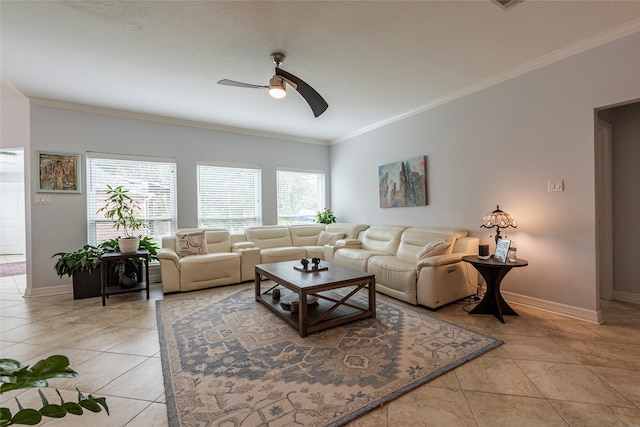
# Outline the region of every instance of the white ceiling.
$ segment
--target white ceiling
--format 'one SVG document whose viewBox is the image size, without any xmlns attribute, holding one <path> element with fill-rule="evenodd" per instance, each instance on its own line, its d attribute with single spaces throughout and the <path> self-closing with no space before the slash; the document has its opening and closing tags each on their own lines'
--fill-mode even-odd
<svg viewBox="0 0 640 427">
<path fill-rule="evenodd" d="M 26 96 L 95 106 L 291 136 L 311 140 L 336 141 L 523 72 L 640 29 L 640 1 L 526 1 L 506 10 L 492 0 L 466 1 L 358 1 L 253 1 L 99 1 L 1 1 L 1 75 Z M 282 100 L 272 99 L 265 91 L 216 85 L 223 78 L 265 85 L 274 72 L 270 54 L 278 50 L 287 55 L 282 68 L 305 80 L 327 100 L 330 108 L 316 119 L 302 97 L 293 90 Z"/>
</svg>

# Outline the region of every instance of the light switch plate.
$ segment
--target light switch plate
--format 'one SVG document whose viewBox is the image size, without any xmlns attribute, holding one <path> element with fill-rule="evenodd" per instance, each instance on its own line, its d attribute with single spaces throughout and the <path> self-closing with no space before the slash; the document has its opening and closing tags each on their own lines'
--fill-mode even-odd
<svg viewBox="0 0 640 427">
<path fill-rule="evenodd" d="M 52 196 L 49 194 L 38 194 L 34 196 L 34 204 L 37 205 L 51 205 L 52 203 Z"/>
<path fill-rule="evenodd" d="M 548 180 L 548 192 L 560 192 L 564 191 L 564 184 L 562 179 L 551 179 L 553 180 Z"/>
</svg>

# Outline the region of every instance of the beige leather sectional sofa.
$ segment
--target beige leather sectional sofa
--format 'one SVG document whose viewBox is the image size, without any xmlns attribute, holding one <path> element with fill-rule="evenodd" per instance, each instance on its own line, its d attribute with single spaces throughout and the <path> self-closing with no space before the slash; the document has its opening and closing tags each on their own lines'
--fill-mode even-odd
<svg viewBox="0 0 640 427">
<path fill-rule="evenodd" d="M 254 265 L 260 264 L 317 257 L 321 259 L 363 271 L 373 272 L 376 276 L 376 289 L 380 292 L 409 303 L 434 308 L 476 293 L 478 279 L 475 269 L 460 259 L 464 254 L 477 254 L 479 240 L 474 237 L 468 237 L 465 230 L 419 227 L 391 226 L 370 226 L 363 224 L 338 223 L 305 225 L 250 227 L 241 234 L 231 234 L 225 229 L 202 230 L 207 253 L 181 257 L 175 236 L 163 237 L 162 248 L 158 253 L 164 293 L 196 290 L 254 280 Z M 428 243 L 443 240 L 450 243 L 444 253 L 417 259 L 417 255 Z M 182 230 L 181 234 L 197 230 Z"/>
<path fill-rule="evenodd" d="M 157 255 L 160 265 L 164 293 L 188 291 L 238 283 L 251 280 L 255 277 L 254 268 L 256 264 L 277 262 L 317 257 L 324 260 L 325 251 L 331 255 L 334 245 L 317 244 L 323 232 L 334 238 L 347 239 L 351 242 L 358 242 L 357 236 L 369 226 L 362 224 L 326 224 L 280 226 L 263 226 L 247 228 L 243 234 L 231 234 L 225 229 L 211 229 L 201 230 L 191 229 L 179 230 L 177 234 L 204 232 L 204 243 L 207 253 L 194 255 L 180 256 L 180 251 L 175 236 L 165 236 L 162 240 L 162 247 Z"/>
<path fill-rule="evenodd" d="M 462 260 L 462 256 L 478 253 L 479 238 L 469 237 L 467 230 L 425 227 L 381 226 L 371 226 L 361 236 L 359 246 L 349 241 L 350 246 L 337 250 L 334 256 L 333 263 L 375 274 L 377 291 L 414 305 L 419 304 L 433 309 L 474 294 L 478 283 L 478 274 L 474 267 Z M 424 247 L 433 242 L 446 242 L 439 250 L 419 257 L 419 253 Z"/>
</svg>

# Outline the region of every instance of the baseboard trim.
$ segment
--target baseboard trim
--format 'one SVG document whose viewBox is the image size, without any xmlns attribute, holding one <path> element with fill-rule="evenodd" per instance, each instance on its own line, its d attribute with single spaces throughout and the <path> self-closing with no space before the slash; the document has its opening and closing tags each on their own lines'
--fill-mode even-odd
<svg viewBox="0 0 640 427">
<path fill-rule="evenodd" d="M 71 283 L 66 285 L 61 285 L 45 287 L 35 288 L 25 288 L 24 298 L 43 297 L 56 295 L 67 294 L 73 294 L 73 287 Z"/>
<path fill-rule="evenodd" d="M 636 293 L 623 291 L 618 291 L 614 290 L 613 293 L 613 299 L 617 301 L 619 301 L 636 304 L 640 304 L 640 293 Z"/>
<path fill-rule="evenodd" d="M 536 298 L 506 291 L 501 291 L 502 295 L 508 302 L 552 313 L 558 315 L 571 318 L 582 321 L 598 324 L 603 323 L 601 310 L 590 310 L 582 308 Z"/>
</svg>

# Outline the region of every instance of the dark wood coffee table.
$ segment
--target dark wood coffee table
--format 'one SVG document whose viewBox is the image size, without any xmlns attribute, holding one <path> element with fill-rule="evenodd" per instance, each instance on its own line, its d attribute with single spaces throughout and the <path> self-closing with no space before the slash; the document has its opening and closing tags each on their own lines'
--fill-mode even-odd
<svg viewBox="0 0 640 427">
<path fill-rule="evenodd" d="M 298 329 L 301 337 L 305 337 L 310 333 L 360 319 L 376 316 L 375 275 L 322 261 L 318 267 L 327 269 L 322 271 L 308 272 L 298 271 L 294 267 L 301 267 L 300 261 L 289 261 L 285 262 L 266 264 L 259 264 L 255 266 L 255 298 L 279 316 Z M 294 313 L 282 307 L 279 299 L 273 299 L 272 293 L 279 285 L 299 295 L 299 313 Z M 351 299 L 362 290 L 368 290 L 368 307 Z M 277 283 L 263 292 L 261 282 L 263 276 Z M 319 299 L 316 304 L 307 305 L 307 295 L 313 295 Z M 342 293 L 337 293 L 336 289 L 351 288 Z"/>
</svg>

